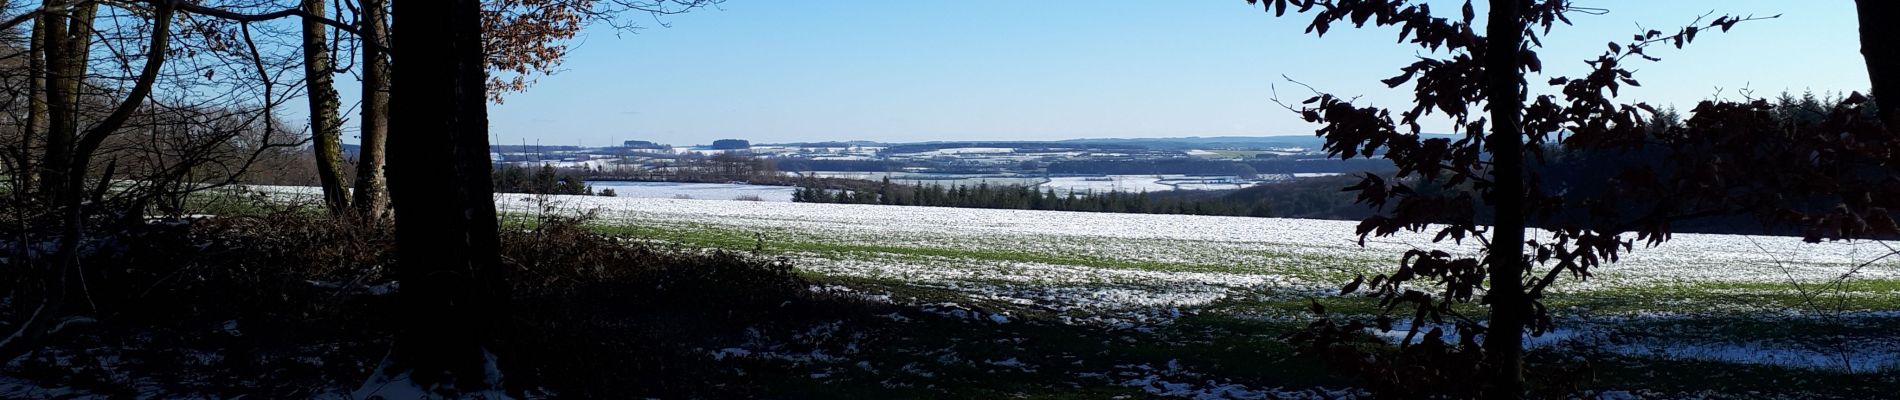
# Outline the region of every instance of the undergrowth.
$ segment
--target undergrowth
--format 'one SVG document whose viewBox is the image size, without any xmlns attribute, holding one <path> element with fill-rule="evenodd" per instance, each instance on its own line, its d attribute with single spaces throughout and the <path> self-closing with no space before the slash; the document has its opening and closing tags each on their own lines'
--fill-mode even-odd
<svg viewBox="0 0 1900 400">
<path fill-rule="evenodd" d="M 13 395 L 55 397 L 67 392 L 115 397 L 217 397 L 304 398 L 349 391 L 364 381 L 386 355 L 396 322 L 394 266 L 401 261 L 394 251 L 394 227 L 346 218 L 332 218 L 295 206 L 254 205 L 243 215 L 153 220 L 91 239 L 83 266 L 89 270 L 85 304 L 90 318 L 26 356 L 0 365 L 0 374 L 54 390 L 9 392 Z M 614 397 L 608 393 L 700 397 L 720 392 L 701 385 L 667 385 L 654 382 L 686 382 L 709 373 L 686 366 L 704 364 L 705 353 L 685 350 L 777 330 L 780 321 L 800 321 L 847 307 L 813 305 L 815 301 L 839 302 L 811 292 L 787 261 L 743 252 L 692 249 L 605 236 L 585 228 L 588 217 L 558 217 L 548 214 L 505 227 L 502 252 L 509 279 L 509 307 L 495 311 L 490 322 L 501 341 L 505 378 L 518 394 L 559 394 L 577 397 Z"/>
</svg>

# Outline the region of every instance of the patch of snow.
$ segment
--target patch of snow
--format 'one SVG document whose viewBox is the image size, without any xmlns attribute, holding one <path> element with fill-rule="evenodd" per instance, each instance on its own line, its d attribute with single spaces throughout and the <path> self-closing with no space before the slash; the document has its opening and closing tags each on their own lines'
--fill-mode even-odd
<svg viewBox="0 0 1900 400">
<path fill-rule="evenodd" d="M 405 371 L 391 375 L 388 370 L 391 365 L 387 357 L 358 388 L 341 399 L 364 399 L 379 398 L 389 400 L 432 399 L 445 399 L 449 398 L 437 394 L 432 389 L 424 387 L 412 380 L 409 372 Z M 483 349 L 484 365 L 484 384 L 492 389 L 466 394 L 454 398 L 498 400 L 513 398 L 499 388 L 503 378 L 497 364 L 497 356 Z"/>
<path fill-rule="evenodd" d="M 752 351 L 741 348 L 726 348 L 711 352 L 711 355 L 716 362 L 727 358 L 738 357 L 742 357 L 751 356 Z"/>
</svg>

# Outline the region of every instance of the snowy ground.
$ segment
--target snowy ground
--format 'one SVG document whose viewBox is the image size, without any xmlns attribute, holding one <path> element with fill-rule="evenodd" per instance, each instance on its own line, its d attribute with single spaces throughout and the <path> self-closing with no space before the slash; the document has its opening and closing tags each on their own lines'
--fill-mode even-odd
<svg viewBox="0 0 1900 400">
<path fill-rule="evenodd" d="M 878 181 L 889 178 L 894 184 L 909 185 L 934 185 L 947 186 L 988 184 L 993 186 L 1006 185 L 1035 185 L 1045 181 L 1042 177 L 1007 174 L 957 174 L 898 172 L 846 172 L 824 171 L 822 172 L 796 173 L 796 175 L 826 178 L 836 178 Z"/>
<path fill-rule="evenodd" d="M 762 204 L 693 201 L 572 198 L 570 207 L 602 210 L 608 224 L 637 227 L 663 238 L 716 246 L 722 236 L 743 243 L 746 236 L 760 235 L 812 273 L 954 289 L 975 298 L 1053 310 L 1070 319 L 1122 323 L 1162 320 L 1183 310 L 1240 302 L 1283 302 L 1330 294 L 1353 273 L 1387 269 L 1404 250 L 1419 247 L 1473 253 L 1475 246 L 1435 245 L 1422 234 L 1372 240 L 1362 248 L 1350 238 L 1354 222 L 1313 220 L 782 203 Z M 1858 266 L 1890 252 L 1884 244 L 1874 242 L 1809 244 L 1795 238 L 1684 234 L 1658 248 L 1638 248 L 1618 263 L 1601 268 L 1592 280 L 1561 282 L 1550 301 L 1570 313 L 1614 321 L 1570 324 L 1575 329 L 1547 342 L 1580 342 L 1620 354 L 1818 368 L 1848 365 L 1859 371 L 1900 368 L 1900 345 L 1848 333 L 1831 335 L 1810 331 L 1735 335 L 1723 329 L 1752 330 L 1751 324 L 1815 323 L 1829 312 L 1846 312 L 1842 319 L 1881 326 L 1895 316 L 1882 310 L 1900 299 L 1900 263 L 1890 259 L 1868 264 L 1847 280 L 1854 288 L 1825 293 L 1821 288 Z M 1801 296 L 1803 288 L 1823 297 L 1862 300 L 1842 303 L 1845 310 L 1807 309 L 1784 300 Z M 1657 325 L 1681 324 L 1686 320 L 1718 325 L 1664 336 L 1646 335 Z M 1267 308 L 1261 317 L 1286 319 L 1287 313 Z"/>
<path fill-rule="evenodd" d="M 736 184 L 620 181 L 591 181 L 587 184 L 597 191 L 604 189 L 613 189 L 617 197 L 638 198 L 659 198 L 666 199 L 681 198 L 711 200 L 731 200 L 756 196 L 760 200 L 778 202 L 790 202 L 795 189 L 787 186 L 777 186 Z"/>
<path fill-rule="evenodd" d="M 1099 177 L 1054 177 L 1039 187 L 1045 189 L 1053 189 L 1059 194 L 1065 194 L 1072 191 L 1079 194 L 1118 192 L 1153 192 L 1175 190 L 1173 186 L 1160 182 L 1162 179 L 1186 177 L 1182 175 L 1108 175 Z"/>
<path fill-rule="evenodd" d="M 1064 321 L 1130 326 L 1165 322 L 1182 314 L 1216 309 L 1242 317 L 1280 321 L 1301 319 L 1306 298 L 1328 298 L 1355 273 L 1391 271 L 1402 251 L 1420 247 L 1473 255 L 1476 245 L 1434 244 L 1424 234 L 1372 239 L 1360 247 L 1350 221 L 820 204 L 562 196 L 557 199 L 568 210 L 599 210 L 603 227 L 623 233 L 698 246 L 764 250 L 795 259 L 799 267 L 812 275 L 953 291 L 970 299 L 1054 313 Z M 1809 244 L 1789 237 L 1681 234 L 1657 248 L 1637 247 L 1617 263 L 1599 268 L 1592 279 L 1560 281 L 1547 300 L 1567 329 L 1541 341 L 1550 345 L 1575 346 L 1635 357 L 1695 360 L 1865 372 L 1900 368 L 1900 346 L 1888 339 L 1900 316 L 1900 257 L 1881 258 L 1894 250 L 1879 242 Z M 538 208 L 529 196 L 505 195 L 498 200 L 506 212 L 532 212 Z"/>
<path fill-rule="evenodd" d="M 1399 253 L 1417 246 L 1470 253 L 1476 245 L 1432 244 L 1426 234 L 1411 234 L 1371 239 L 1361 248 L 1352 234 L 1355 221 L 1068 212 L 796 203 L 734 203 L 687 200 L 558 196 L 568 209 L 599 210 L 612 224 L 764 232 L 768 239 L 972 251 L 1005 251 L 1099 260 L 1111 265 L 1080 266 L 1101 270 L 1151 271 L 1162 282 L 1203 281 L 1246 286 L 1270 276 L 1329 276 L 1392 264 Z M 1730 283 L 1784 283 L 1791 276 L 1803 282 L 1823 282 L 1888 252 L 1879 242 L 1809 244 L 1792 237 L 1680 234 L 1658 248 L 1636 248 L 1620 262 L 1604 268 L 1590 281 L 1565 284 L 1571 291 L 1653 287 L 1666 284 Z M 1883 260 L 1860 270 L 1859 279 L 1900 279 L 1900 260 Z M 507 195 L 502 204 L 504 209 L 519 209 L 529 196 Z M 1047 279 L 1064 279 L 1020 269 L 1012 274 Z M 934 268 L 919 266 L 902 272 L 918 274 Z M 1225 274 L 1217 279 L 1192 278 L 1208 274 Z"/>
<path fill-rule="evenodd" d="M 1229 190 L 1240 189 L 1261 184 L 1287 181 L 1299 178 L 1334 176 L 1339 175 L 1334 173 L 1295 173 L 1291 174 L 1263 174 L 1250 179 L 1243 179 L 1237 176 L 1209 176 L 1170 174 L 1162 175 L 1118 175 L 1053 177 L 1037 186 L 1041 189 L 1052 189 L 1061 195 L 1072 191 L 1079 194 L 1118 192 L 1153 192 L 1173 190 Z"/>
</svg>

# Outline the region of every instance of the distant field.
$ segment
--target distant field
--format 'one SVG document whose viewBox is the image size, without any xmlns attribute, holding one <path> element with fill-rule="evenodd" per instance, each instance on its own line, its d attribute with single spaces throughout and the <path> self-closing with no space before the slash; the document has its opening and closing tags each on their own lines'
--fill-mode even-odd
<svg viewBox="0 0 1900 400">
<path fill-rule="evenodd" d="M 588 186 L 597 191 L 608 189 L 612 189 L 617 197 L 640 198 L 675 198 L 713 200 L 727 200 L 756 198 L 761 201 L 791 202 L 794 191 L 794 187 L 719 183 L 642 182 L 634 181 L 589 181 Z"/>
<path fill-rule="evenodd" d="M 1043 182 L 1044 178 L 1038 177 L 1003 174 L 992 175 L 982 174 L 950 174 L 899 172 L 842 172 L 829 171 L 808 173 L 811 177 L 854 179 L 877 181 L 888 178 L 895 184 L 910 185 L 941 185 L 946 186 L 986 184 L 991 185 L 1035 185 Z"/>
<path fill-rule="evenodd" d="M 1328 176 L 1337 174 L 1267 174 L 1254 179 L 1242 179 L 1237 176 L 1196 176 L 1176 174 L 1111 175 L 1087 176 L 1061 176 L 1049 177 L 1007 174 L 994 175 L 891 172 L 812 172 L 810 176 L 878 181 L 888 177 L 895 184 L 914 185 L 971 186 L 980 184 L 1033 186 L 1045 190 L 1051 190 L 1063 195 L 1073 192 L 1079 195 L 1119 192 L 1133 193 L 1178 190 L 1228 190 L 1239 189 L 1263 183 L 1305 177 Z"/>
</svg>

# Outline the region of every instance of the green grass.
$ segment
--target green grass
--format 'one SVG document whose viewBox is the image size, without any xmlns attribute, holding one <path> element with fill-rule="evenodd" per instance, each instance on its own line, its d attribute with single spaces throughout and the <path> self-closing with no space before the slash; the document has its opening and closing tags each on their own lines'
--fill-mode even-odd
<svg viewBox="0 0 1900 400">
<path fill-rule="evenodd" d="M 1820 312 L 1845 311 L 1900 310 L 1900 279 L 1855 279 L 1836 286 L 1808 284 L 1797 285 L 1786 282 L 1703 282 L 1655 285 L 1643 287 L 1619 287 L 1575 293 L 1552 294 L 1546 301 L 1553 308 L 1582 310 L 1599 314 L 1615 314 L 1660 311 L 1683 313 L 1729 313 L 1748 310 L 1785 310 L 1809 314 Z M 1814 296 L 1812 304 L 1804 293 Z"/>
<path fill-rule="evenodd" d="M 1820 339 L 1824 337 L 1850 337 L 1875 338 L 1888 336 L 1900 331 L 1900 317 L 1858 318 L 1839 322 L 1815 318 L 1788 318 L 1774 319 L 1731 317 L 1712 317 L 1708 318 L 1633 321 L 1614 327 L 1618 332 L 1626 335 L 1657 336 L 1667 336 L 1677 338 L 1701 338 L 1719 341 L 1795 341 Z"/>
<path fill-rule="evenodd" d="M 1216 265 L 1156 262 L 1084 255 L 987 248 L 956 248 L 847 242 L 796 232 L 741 229 L 709 225 L 600 223 L 593 227 L 606 234 L 659 240 L 694 247 L 760 251 L 769 255 L 804 255 L 837 260 L 883 260 L 917 262 L 967 261 L 973 263 L 1015 263 L 1080 266 L 1146 271 L 1187 272 L 1268 273 L 1303 278 L 1315 282 L 1346 282 L 1362 271 L 1380 272 L 1386 267 L 1373 260 L 1303 256 L 1269 249 L 1255 250 L 1254 255 L 1262 258 L 1292 260 L 1279 265 L 1298 265 L 1311 267 L 1276 268 L 1242 265 Z M 1544 302 L 1560 312 L 1600 315 L 1664 311 L 1676 313 L 1721 313 L 1747 309 L 1816 312 L 1801 294 L 1803 289 L 1817 295 L 1819 310 L 1900 310 L 1900 279 L 1856 279 L 1839 286 L 1806 285 L 1800 288 L 1785 282 L 1700 282 L 1642 286 L 1619 286 L 1567 293 L 1552 293 Z M 1346 314 L 1369 315 L 1378 313 L 1367 299 L 1323 299 L 1322 304 Z M 1256 305 L 1256 309 L 1303 313 L 1308 304 L 1304 297 L 1275 297 L 1279 299 Z"/>
<path fill-rule="evenodd" d="M 1586 388 L 1602 390 L 1618 390 L 1641 389 L 1657 393 L 1674 394 L 1670 397 L 1721 398 L 1826 398 L 1859 399 L 1889 398 L 1900 391 L 1900 381 L 1891 374 L 1852 375 L 1777 367 L 1739 365 L 1727 363 L 1687 360 L 1659 360 L 1634 357 L 1598 356 L 1592 357 L 1593 381 L 1584 384 Z M 1684 396 L 1691 393 L 1704 393 L 1704 396 Z M 1727 395 L 1707 396 L 1706 393 L 1723 393 Z"/>
</svg>

